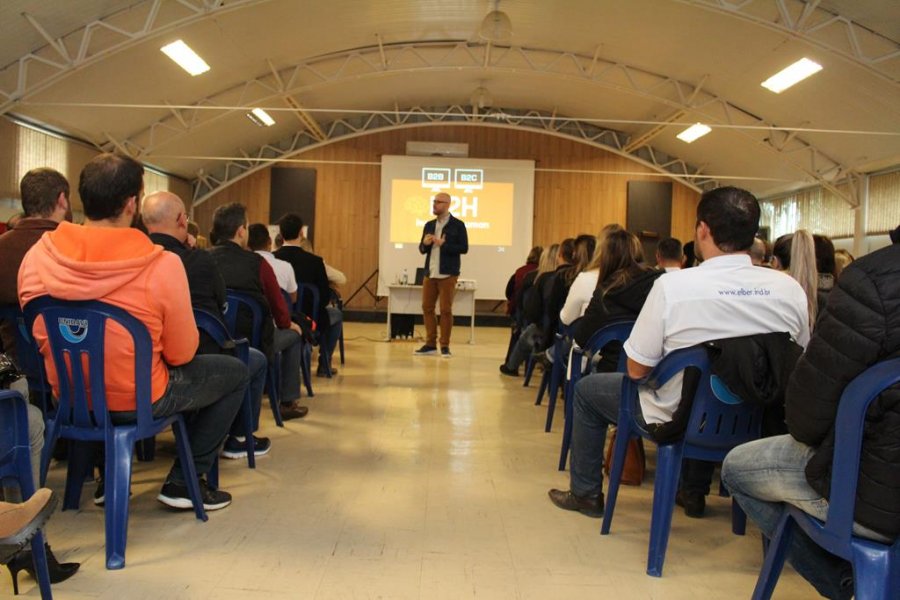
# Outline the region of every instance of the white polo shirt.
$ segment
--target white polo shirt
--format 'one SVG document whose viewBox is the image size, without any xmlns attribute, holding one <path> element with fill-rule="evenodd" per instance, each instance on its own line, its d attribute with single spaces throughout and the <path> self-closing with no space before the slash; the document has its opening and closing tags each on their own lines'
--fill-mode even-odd
<svg viewBox="0 0 900 600">
<path fill-rule="evenodd" d="M 730 254 L 709 259 L 697 267 L 666 273 L 656 280 L 624 348 L 629 357 L 642 365 L 653 367 L 672 351 L 712 340 L 774 332 L 788 332 L 794 341 L 805 348 L 810 338 L 806 295 L 798 283 L 788 275 L 771 269 L 753 266 L 748 254 Z M 682 378 L 680 374 L 656 391 L 642 388 L 639 395 L 645 423 L 662 423 L 670 421 L 680 399 Z"/>
<path fill-rule="evenodd" d="M 260 255 L 270 264 L 276 276 L 276 279 L 280 288 L 290 294 L 297 292 L 298 288 L 295 273 L 291 264 L 286 261 L 276 258 L 271 252 L 263 251 L 255 251 Z"/>
</svg>

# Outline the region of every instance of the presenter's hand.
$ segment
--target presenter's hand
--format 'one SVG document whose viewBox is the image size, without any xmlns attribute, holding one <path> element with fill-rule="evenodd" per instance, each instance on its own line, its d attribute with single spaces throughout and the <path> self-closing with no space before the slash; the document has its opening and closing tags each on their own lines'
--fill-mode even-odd
<svg viewBox="0 0 900 600">
<path fill-rule="evenodd" d="M 441 237 L 442 238 L 433 238 L 433 242 L 436 247 L 441 247 L 445 242 L 445 238 Z"/>
<path fill-rule="evenodd" d="M 423 239 L 423 244 L 427 246 L 432 245 L 432 244 L 435 240 L 435 238 L 433 234 L 426 234 Z"/>
</svg>

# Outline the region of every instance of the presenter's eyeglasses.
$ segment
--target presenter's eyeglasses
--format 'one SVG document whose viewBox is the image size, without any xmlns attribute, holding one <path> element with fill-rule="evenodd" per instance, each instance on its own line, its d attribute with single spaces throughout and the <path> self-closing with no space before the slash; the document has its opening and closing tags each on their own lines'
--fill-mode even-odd
<svg viewBox="0 0 900 600">
<path fill-rule="evenodd" d="M 451 201 L 447 200 L 443 200 L 435 199 L 433 200 L 433 204 L 439 204 L 448 203 Z"/>
</svg>

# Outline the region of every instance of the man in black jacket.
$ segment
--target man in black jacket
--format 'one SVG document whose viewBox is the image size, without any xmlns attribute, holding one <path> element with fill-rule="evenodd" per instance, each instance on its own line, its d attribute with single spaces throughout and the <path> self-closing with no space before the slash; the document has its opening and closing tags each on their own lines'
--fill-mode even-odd
<svg viewBox="0 0 900 600">
<path fill-rule="evenodd" d="M 316 323 L 320 338 L 319 363 L 317 374 L 322 375 L 333 373 L 333 369 L 326 369 L 326 365 L 330 365 L 331 357 L 340 335 L 342 327 L 342 315 L 338 309 L 329 307 L 332 292 L 329 283 L 324 261 L 321 257 L 306 251 L 300 247 L 304 222 L 298 215 L 290 213 L 279 219 L 279 229 L 283 239 L 283 246 L 274 252 L 275 257 L 289 263 L 293 267 L 297 283 L 313 285 L 319 292 L 318 306 L 312 306 L 311 301 L 304 298 L 303 314 L 316 315 Z"/>
<path fill-rule="evenodd" d="M 226 302 L 226 289 L 224 281 L 210 253 L 188 247 L 187 216 L 183 202 L 177 195 L 164 191 L 147 195 L 141 202 L 141 218 L 152 242 L 180 257 L 185 268 L 191 296 L 192 308 L 206 311 L 223 320 L 222 309 Z M 265 381 L 267 363 L 265 355 L 255 348 L 250 348 L 248 369 L 250 374 L 250 387 L 254 413 L 254 423 L 258 421 Z M 246 434 L 240 413 L 234 421 L 223 449 L 223 456 L 234 459 L 243 457 L 247 454 L 243 439 Z M 201 330 L 197 354 L 219 354 L 223 351 L 210 336 Z M 269 452 L 271 445 L 269 438 L 254 436 L 255 455 L 259 456 Z"/>
<path fill-rule="evenodd" d="M 785 408 L 789 434 L 760 440 L 735 448 L 724 461 L 722 479 L 741 506 L 766 535 L 772 535 L 786 501 L 823 521 L 827 513 L 834 445 L 835 419 L 842 392 L 851 380 L 877 362 L 900 355 L 900 244 L 894 244 L 851 263 L 842 273 L 820 317 L 806 352 L 800 359 L 788 383 Z M 857 487 L 854 530 L 857 535 L 883 541 L 900 536 L 900 390 L 895 385 L 873 402 L 867 413 Z M 851 565 L 817 547 L 799 528 L 795 531 L 787 560 L 821 593 L 830 598 L 850 598 L 853 593 Z"/>
<path fill-rule="evenodd" d="M 425 344 L 414 353 L 418 355 L 431 355 L 437 353 L 437 323 L 435 307 L 440 298 L 440 352 L 442 357 L 447 358 L 451 356 L 449 345 L 453 321 L 452 306 L 456 285 L 460 272 L 460 255 L 468 253 L 468 242 L 467 231 L 464 223 L 450 214 L 451 195 L 442 192 L 435 195 L 433 199 L 433 213 L 436 218 L 427 222 L 424 226 L 419 248 L 420 253 L 426 255 L 425 266 L 426 276 L 423 283 L 422 307 L 426 336 Z"/>
</svg>

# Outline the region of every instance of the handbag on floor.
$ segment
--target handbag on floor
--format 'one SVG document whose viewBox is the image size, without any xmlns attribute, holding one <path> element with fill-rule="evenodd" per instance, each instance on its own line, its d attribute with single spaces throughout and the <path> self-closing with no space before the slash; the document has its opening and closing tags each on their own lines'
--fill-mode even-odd
<svg viewBox="0 0 900 600">
<path fill-rule="evenodd" d="M 627 447 L 626 457 L 621 479 L 621 483 L 625 485 L 636 486 L 640 486 L 643 479 L 646 465 L 646 461 L 642 438 L 638 437 L 630 440 Z M 617 431 L 613 430 L 609 438 L 609 443 L 606 452 L 603 469 L 605 474 L 609 475 L 612 454 L 616 439 Z"/>
</svg>

